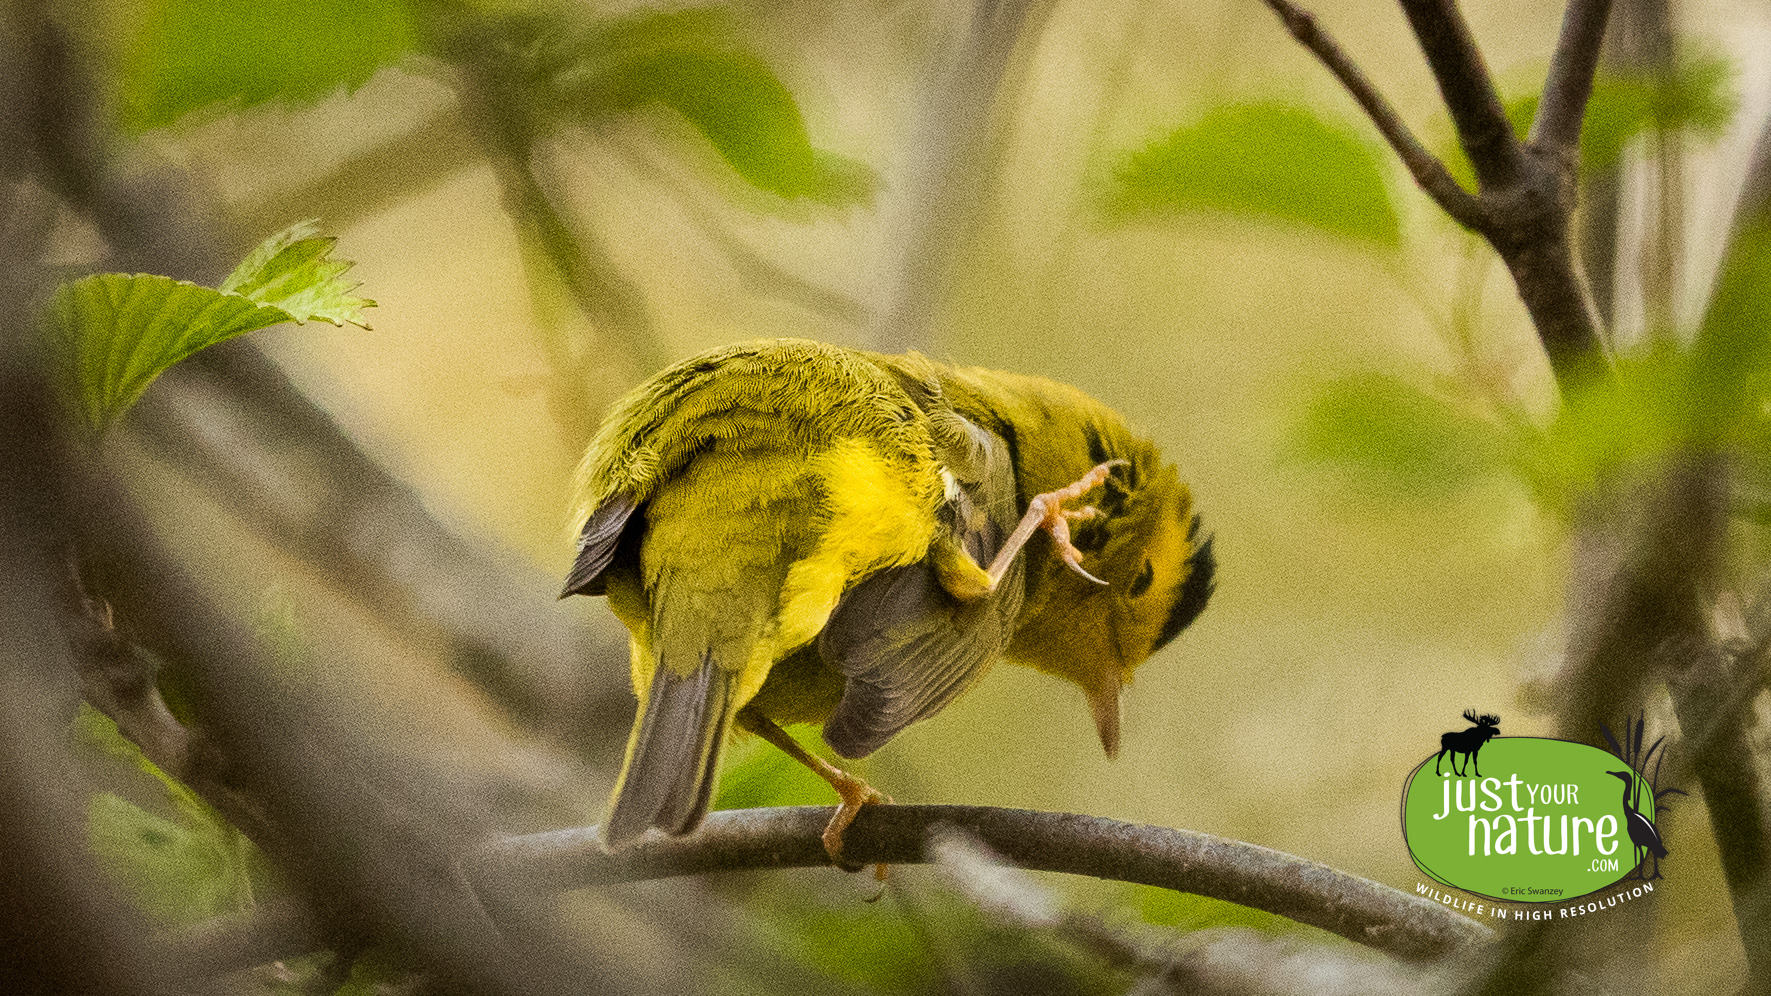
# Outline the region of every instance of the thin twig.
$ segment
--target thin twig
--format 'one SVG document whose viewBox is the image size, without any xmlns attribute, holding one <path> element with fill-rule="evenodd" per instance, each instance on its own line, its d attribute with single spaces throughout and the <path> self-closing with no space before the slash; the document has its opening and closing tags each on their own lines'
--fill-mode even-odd
<svg viewBox="0 0 1771 996">
<path fill-rule="evenodd" d="M 1460 139 L 1474 167 L 1481 188 L 1509 186 L 1517 181 L 1524 153 L 1479 50 L 1455 0 L 1402 0 L 1402 7 L 1433 72 Z"/>
<path fill-rule="evenodd" d="M 1553 56 L 1529 139 L 1540 148 L 1571 155 L 1577 148 L 1587 103 L 1591 93 L 1612 0 L 1572 0 L 1567 8 L 1559 41 Z"/>
<path fill-rule="evenodd" d="M 1400 157 L 1418 185 L 1445 211 L 1466 227 L 1479 232 L 1487 220 L 1477 198 L 1462 187 L 1451 175 L 1442 161 L 1420 142 L 1388 102 L 1332 37 L 1319 26 L 1314 15 L 1287 0 L 1263 0 L 1279 17 L 1289 32 L 1330 70 L 1368 114 L 1383 136 Z"/>
</svg>

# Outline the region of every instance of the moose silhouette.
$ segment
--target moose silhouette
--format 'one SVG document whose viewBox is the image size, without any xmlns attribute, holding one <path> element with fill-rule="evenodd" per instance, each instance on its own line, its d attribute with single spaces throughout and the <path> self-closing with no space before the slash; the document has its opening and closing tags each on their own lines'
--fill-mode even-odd
<svg viewBox="0 0 1771 996">
<path fill-rule="evenodd" d="M 1497 715 L 1485 714 L 1478 716 L 1473 708 L 1464 711 L 1463 718 L 1474 724 L 1466 730 L 1446 732 L 1441 737 L 1441 750 L 1435 758 L 1435 774 L 1440 774 L 1440 762 L 1447 754 L 1451 755 L 1454 773 L 1462 778 L 1472 766 L 1476 777 L 1480 777 L 1478 754 L 1483 745 L 1499 734 L 1500 719 Z M 1459 770 L 1457 764 L 1458 754 L 1466 758 L 1465 770 Z"/>
</svg>

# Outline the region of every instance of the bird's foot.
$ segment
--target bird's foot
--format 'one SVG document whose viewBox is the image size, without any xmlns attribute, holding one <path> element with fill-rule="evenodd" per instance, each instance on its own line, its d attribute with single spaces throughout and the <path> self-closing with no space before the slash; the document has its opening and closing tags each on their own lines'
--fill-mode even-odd
<svg viewBox="0 0 1771 996">
<path fill-rule="evenodd" d="M 1071 543 L 1069 522 L 1084 521 L 1100 515 L 1099 510 L 1090 505 L 1075 509 L 1065 509 L 1064 503 L 1075 499 L 1104 482 L 1114 466 L 1126 464 L 1127 460 L 1115 459 L 1099 464 L 1079 479 L 1066 487 L 1034 496 L 1029 503 L 1028 509 L 1014 532 L 999 551 L 988 572 L 993 584 L 1005 575 L 1013 558 L 1037 530 L 1043 529 L 1051 535 L 1059 557 L 1076 573 L 1096 584 L 1107 585 L 1106 581 L 1096 577 L 1082 567 L 1083 554 Z"/>
<path fill-rule="evenodd" d="M 837 792 L 842 800 L 822 834 L 822 842 L 833 863 L 844 870 L 859 871 L 862 866 L 850 865 L 842 857 L 843 836 L 865 804 L 892 803 L 890 797 L 873 788 L 863 780 L 831 765 L 828 772 L 820 772 Z M 883 884 L 887 875 L 887 866 L 883 863 L 876 866 L 876 878 Z"/>
</svg>

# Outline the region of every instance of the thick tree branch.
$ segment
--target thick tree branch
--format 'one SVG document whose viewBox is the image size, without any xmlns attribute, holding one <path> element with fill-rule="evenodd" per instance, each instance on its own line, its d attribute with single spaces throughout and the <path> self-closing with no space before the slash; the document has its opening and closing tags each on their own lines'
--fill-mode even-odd
<svg viewBox="0 0 1771 996">
<path fill-rule="evenodd" d="M 587 667 L 586 662 L 624 659 L 626 647 L 609 626 L 598 628 L 552 599 L 555 583 L 527 564 L 446 530 L 426 511 L 422 498 L 341 434 L 335 422 L 292 384 L 282 370 L 245 340 L 204 351 L 169 371 L 129 415 L 124 427 L 154 452 L 188 472 L 216 501 L 382 618 L 426 641 L 441 640 L 441 657 L 508 710 L 556 739 L 588 753 L 609 747 L 609 728 L 623 726 L 632 699 L 624 681 L 598 680 L 624 671 Z"/>
<path fill-rule="evenodd" d="M 1530 139 L 1533 144 L 1548 151 L 1572 155 L 1577 148 L 1587 103 L 1591 93 L 1612 0 L 1572 0 L 1567 8 L 1559 41 L 1553 56 L 1534 120 Z"/>
<path fill-rule="evenodd" d="M 1423 146 L 1388 102 L 1332 37 L 1318 25 L 1314 15 L 1287 0 L 1263 0 L 1279 17 L 1293 37 L 1315 54 L 1343 85 L 1368 114 L 1383 136 L 1400 157 L 1418 185 L 1444 210 L 1467 228 L 1480 232 L 1486 220 L 1477 198 L 1462 187 L 1437 157 Z"/>
</svg>

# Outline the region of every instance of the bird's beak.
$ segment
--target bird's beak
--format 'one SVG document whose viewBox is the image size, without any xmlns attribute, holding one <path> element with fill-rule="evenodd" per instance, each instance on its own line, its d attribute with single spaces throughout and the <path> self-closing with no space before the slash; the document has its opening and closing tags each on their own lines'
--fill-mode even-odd
<svg viewBox="0 0 1771 996">
<path fill-rule="evenodd" d="M 1120 705 L 1121 685 L 1118 681 L 1110 681 L 1102 684 L 1088 696 L 1091 710 L 1104 751 L 1110 759 L 1116 758 L 1119 749 L 1121 709 Z"/>
</svg>

